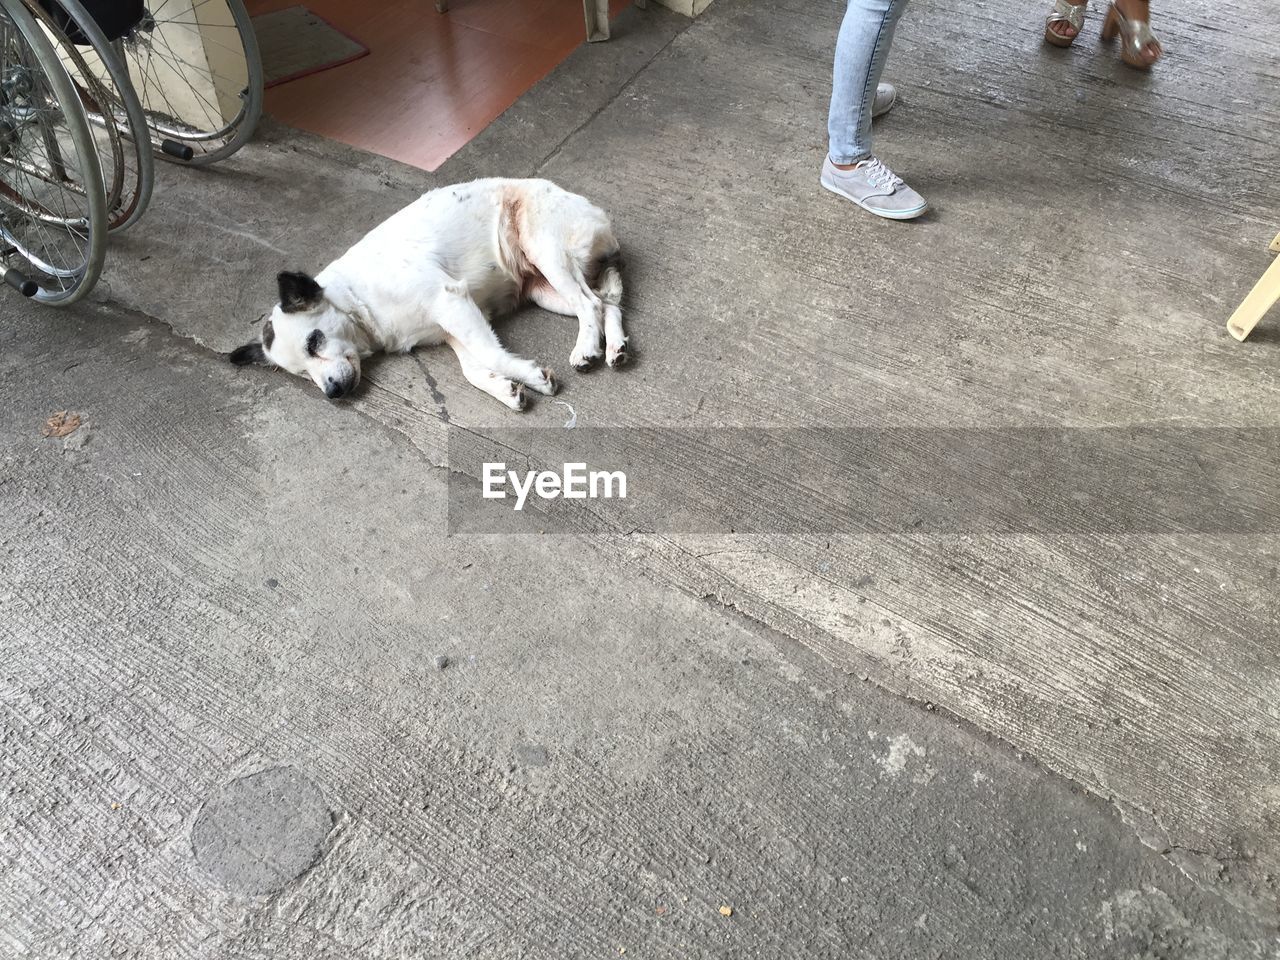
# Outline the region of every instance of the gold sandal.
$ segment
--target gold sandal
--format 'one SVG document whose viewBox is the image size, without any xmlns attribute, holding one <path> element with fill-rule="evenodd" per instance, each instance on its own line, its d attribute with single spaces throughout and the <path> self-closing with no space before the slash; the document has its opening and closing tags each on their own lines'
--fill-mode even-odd
<svg viewBox="0 0 1280 960">
<path fill-rule="evenodd" d="M 1136 69 L 1147 70 L 1162 56 L 1163 52 L 1161 45 L 1152 32 L 1148 21 L 1131 19 L 1122 14 L 1112 1 L 1103 24 L 1102 40 L 1111 40 L 1119 35 L 1120 41 L 1119 55 L 1126 64 Z M 1154 59 L 1148 59 L 1145 50 L 1153 44 L 1156 51 Z"/>
<path fill-rule="evenodd" d="M 1082 29 L 1087 8 L 1087 0 L 1082 0 L 1078 3 L 1070 3 L 1065 0 L 1055 0 L 1054 9 L 1046 19 L 1044 38 L 1045 42 L 1058 47 L 1070 47 Z M 1065 23 L 1074 28 L 1075 34 L 1070 37 L 1064 36 L 1051 29 L 1055 23 Z"/>
</svg>

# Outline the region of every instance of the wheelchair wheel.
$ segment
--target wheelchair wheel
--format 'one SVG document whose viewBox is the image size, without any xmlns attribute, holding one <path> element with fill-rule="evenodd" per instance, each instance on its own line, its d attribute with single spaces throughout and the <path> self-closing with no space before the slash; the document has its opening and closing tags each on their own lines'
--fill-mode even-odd
<svg viewBox="0 0 1280 960">
<path fill-rule="evenodd" d="M 29 11 L 50 37 L 64 65 L 70 73 L 95 134 L 106 190 L 109 230 L 126 228 L 140 217 L 150 201 L 154 180 L 154 163 L 145 115 L 123 64 L 97 22 L 78 0 L 44 0 L 25 0 Z M 82 52 L 81 45 L 91 48 Z"/>
<path fill-rule="evenodd" d="M 20 0 L 0 0 L 0 270 L 6 283 L 44 303 L 67 306 L 83 297 L 98 279 L 105 259 L 107 209 L 104 185 L 94 137 L 73 82 L 53 46 Z"/>
<path fill-rule="evenodd" d="M 250 17 L 241 0 L 149 0 L 142 18 L 115 45 L 128 69 L 147 117 L 153 144 L 162 159 L 196 165 L 208 164 L 231 155 L 248 141 L 259 122 L 263 100 L 263 73 L 257 42 Z"/>
</svg>

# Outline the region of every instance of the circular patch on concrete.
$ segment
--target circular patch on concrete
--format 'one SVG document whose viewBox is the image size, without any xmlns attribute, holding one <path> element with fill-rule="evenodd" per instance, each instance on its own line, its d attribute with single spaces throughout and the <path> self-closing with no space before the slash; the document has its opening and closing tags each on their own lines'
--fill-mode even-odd
<svg viewBox="0 0 1280 960">
<path fill-rule="evenodd" d="M 314 865 L 323 854 L 324 842 L 333 826 L 333 815 L 316 785 L 292 767 L 274 767 L 234 780 L 207 799 L 198 814 L 191 834 L 195 860 L 225 889 L 241 894 L 261 895 L 276 891 Z"/>
</svg>

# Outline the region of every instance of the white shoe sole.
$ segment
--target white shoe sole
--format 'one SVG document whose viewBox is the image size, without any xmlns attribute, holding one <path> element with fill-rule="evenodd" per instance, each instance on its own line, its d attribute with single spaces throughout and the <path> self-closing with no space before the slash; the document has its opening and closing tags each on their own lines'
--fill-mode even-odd
<svg viewBox="0 0 1280 960">
<path fill-rule="evenodd" d="M 870 213 L 885 219 L 898 220 L 908 220 L 917 218 L 927 211 L 928 207 L 927 202 L 916 208 L 900 211 L 887 211 L 871 207 L 849 194 L 826 182 L 825 178 L 820 178 L 820 184 L 824 189 L 853 203 Z"/>
</svg>

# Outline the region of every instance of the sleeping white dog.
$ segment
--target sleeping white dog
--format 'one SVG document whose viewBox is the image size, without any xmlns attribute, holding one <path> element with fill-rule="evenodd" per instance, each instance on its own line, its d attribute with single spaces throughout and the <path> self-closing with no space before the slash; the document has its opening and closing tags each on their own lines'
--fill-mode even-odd
<svg viewBox="0 0 1280 960">
<path fill-rule="evenodd" d="M 622 291 L 618 246 L 607 215 L 585 199 L 544 180 L 484 179 L 429 192 L 379 225 L 313 279 L 304 273 L 282 272 L 278 278 L 280 300 L 263 326 L 261 340 L 237 348 L 229 357 L 234 364 L 264 363 L 310 378 L 332 399 L 349 394 L 360 381 L 361 359 L 380 351 L 409 351 L 420 345 L 446 342 L 456 354 L 466 379 L 516 411 L 526 407 L 525 386 L 550 396 L 558 387 L 551 370 L 506 351 L 495 334 L 488 319 L 529 301 L 553 312 L 577 317 L 580 329 L 569 361 L 576 370 L 586 370 L 602 357 L 610 367 L 620 367 L 628 359 L 620 307 Z"/>
</svg>

